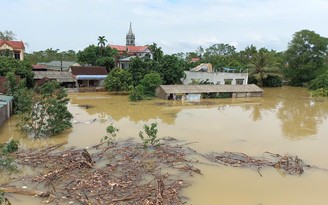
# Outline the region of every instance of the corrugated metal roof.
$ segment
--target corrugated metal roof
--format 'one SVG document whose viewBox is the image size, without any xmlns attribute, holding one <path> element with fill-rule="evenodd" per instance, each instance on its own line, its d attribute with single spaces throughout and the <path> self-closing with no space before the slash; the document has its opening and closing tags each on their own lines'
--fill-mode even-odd
<svg viewBox="0 0 328 205">
<path fill-rule="evenodd" d="M 0 95 L 0 101 L 9 102 L 13 100 L 13 96 Z"/>
<path fill-rule="evenodd" d="M 41 62 L 36 65 L 41 65 L 46 66 L 47 69 L 52 70 L 61 70 L 61 69 L 66 71 L 68 70 L 70 66 L 76 65 L 76 62 L 72 61 L 53 61 L 49 62 Z"/>
<path fill-rule="evenodd" d="M 247 85 L 161 85 L 160 88 L 162 88 L 167 94 L 174 93 L 209 93 L 228 92 L 232 92 L 236 93 L 241 92 L 263 92 L 263 90 L 257 86 L 253 84 L 249 84 Z"/>
<path fill-rule="evenodd" d="M 34 73 L 34 79 L 40 79 L 44 78 L 55 79 L 59 82 L 75 82 L 75 80 L 72 76 L 70 72 L 60 71 L 33 71 Z"/>
<path fill-rule="evenodd" d="M 65 67 L 69 67 L 76 63 L 77 62 L 71 61 L 52 61 L 50 62 L 41 62 L 37 64 L 42 65 L 44 65 L 54 67 L 58 67 L 62 66 Z"/>
</svg>

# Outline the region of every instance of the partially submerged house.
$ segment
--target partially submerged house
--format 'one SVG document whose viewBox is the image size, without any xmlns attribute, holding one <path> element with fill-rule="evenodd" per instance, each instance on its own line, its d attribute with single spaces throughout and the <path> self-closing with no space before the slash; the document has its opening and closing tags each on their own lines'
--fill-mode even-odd
<svg viewBox="0 0 328 205">
<path fill-rule="evenodd" d="M 13 98 L 12 96 L 0 95 L 0 126 L 8 119 L 9 119 L 13 112 Z"/>
<path fill-rule="evenodd" d="M 21 41 L 14 41 L 4 40 L 0 40 L 0 56 L 11 56 L 15 59 L 20 60 L 24 60 L 24 53 L 25 47 L 23 42 Z"/>
<path fill-rule="evenodd" d="M 73 78 L 71 73 L 67 71 L 33 71 L 34 75 L 34 79 L 37 85 L 41 85 L 51 80 L 55 80 L 61 84 L 61 86 L 68 88 L 71 88 L 76 86 L 76 80 Z"/>
<path fill-rule="evenodd" d="M 205 82 L 205 81 L 212 84 L 223 85 L 246 85 L 248 82 L 248 73 L 246 72 L 239 72 L 237 69 L 225 68 L 220 72 L 214 72 L 211 64 L 209 63 L 203 63 L 192 69 L 189 71 L 185 71 L 185 78 L 181 79 L 184 85 L 185 84 L 186 85 L 199 82 Z"/>
<path fill-rule="evenodd" d="M 94 88 L 95 90 L 98 88 L 103 88 L 104 86 L 104 81 L 108 74 L 108 73 L 105 67 L 97 66 L 71 66 L 70 71 L 72 75 L 72 76 L 76 81 L 76 87 L 78 88 L 82 88 L 81 91 L 84 88 Z M 91 89 L 86 89 L 89 90 Z"/>
<path fill-rule="evenodd" d="M 257 86 L 253 84 L 249 84 L 247 85 L 160 85 L 156 90 L 156 94 L 158 98 L 165 99 L 176 99 L 177 96 L 180 96 L 182 98 L 188 99 L 188 95 L 192 95 L 194 97 L 200 96 L 205 94 L 208 95 L 213 94 L 218 97 L 220 94 L 224 94 L 227 96 L 234 98 L 257 97 L 262 97 L 263 90 Z"/>
</svg>

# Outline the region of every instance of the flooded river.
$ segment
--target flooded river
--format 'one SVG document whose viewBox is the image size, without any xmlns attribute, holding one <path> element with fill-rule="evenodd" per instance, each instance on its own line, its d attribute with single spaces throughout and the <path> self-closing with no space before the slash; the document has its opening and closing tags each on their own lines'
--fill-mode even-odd
<svg viewBox="0 0 328 205">
<path fill-rule="evenodd" d="M 193 185 L 182 193 L 191 200 L 187 204 L 200 205 L 277 205 L 283 204 L 294 205 L 327 204 L 328 198 L 328 172 L 323 170 L 328 168 L 328 102 L 315 102 L 310 100 L 307 91 L 301 88 L 285 87 L 281 88 L 265 88 L 263 98 L 233 99 L 219 99 L 203 100 L 201 104 L 192 104 L 183 102 L 165 101 L 159 99 L 137 103 L 128 102 L 128 96 L 119 96 L 106 93 L 91 93 L 69 94 L 70 100 L 69 109 L 74 117 L 73 128 L 58 136 L 53 137 L 48 140 L 34 140 L 28 139 L 20 134 L 15 127 L 15 116 L 5 123 L 0 129 L 0 142 L 5 142 L 10 138 L 20 139 L 24 147 L 42 146 L 53 143 L 68 142 L 67 146 L 86 147 L 98 143 L 105 134 L 106 127 L 111 123 L 119 129 L 118 138 L 137 137 L 143 126 L 157 121 L 159 131 L 158 136 L 171 136 L 189 142 L 196 142 L 189 145 L 187 145 L 201 153 L 232 151 L 237 152 L 242 152 L 252 156 L 263 156 L 263 152 L 267 151 L 275 153 L 296 155 L 307 163 L 323 169 L 306 171 L 303 176 L 285 176 L 273 169 L 268 168 L 261 171 L 262 177 L 255 171 L 241 168 L 234 168 L 222 166 L 215 167 L 206 165 L 198 165 L 204 175 L 192 177 Z M 13 204 L 33 204 L 39 203 L 28 197 L 12 199 Z M 4 179 L 8 176 L 0 176 Z"/>
</svg>

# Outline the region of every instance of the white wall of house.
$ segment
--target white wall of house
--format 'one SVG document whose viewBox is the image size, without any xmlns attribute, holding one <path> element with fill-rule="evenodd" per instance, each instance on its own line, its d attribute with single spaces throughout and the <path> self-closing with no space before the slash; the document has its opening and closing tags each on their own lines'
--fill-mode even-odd
<svg viewBox="0 0 328 205">
<path fill-rule="evenodd" d="M 209 82 L 211 82 L 215 84 L 219 84 L 222 85 L 227 84 L 227 81 L 231 81 L 231 85 L 241 84 L 245 85 L 248 84 L 248 73 L 238 73 L 218 72 L 211 73 L 207 72 L 199 72 L 185 71 L 186 78 L 182 79 L 183 84 L 187 85 L 191 83 L 193 79 L 201 81 L 206 81 L 208 78 Z"/>
<path fill-rule="evenodd" d="M 137 53 L 137 56 L 141 57 L 139 58 L 145 57 L 149 57 L 147 58 L 153 59 L 154 55 L 153 54 L 149 48 L 148 48 L 142 52 Z"/>
</svg>

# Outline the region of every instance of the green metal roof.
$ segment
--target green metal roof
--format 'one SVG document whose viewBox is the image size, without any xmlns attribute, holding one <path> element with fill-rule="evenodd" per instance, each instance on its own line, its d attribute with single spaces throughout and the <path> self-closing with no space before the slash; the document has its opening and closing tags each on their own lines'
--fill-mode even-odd
<svg viewBox="0 0 328 205">
<path fill-rule="evenodd" d="M 0 101 L 3 101 L 8 103 L 9 102 L 13 100 L 13 96 L 0 95 Z"/>
</svg>

